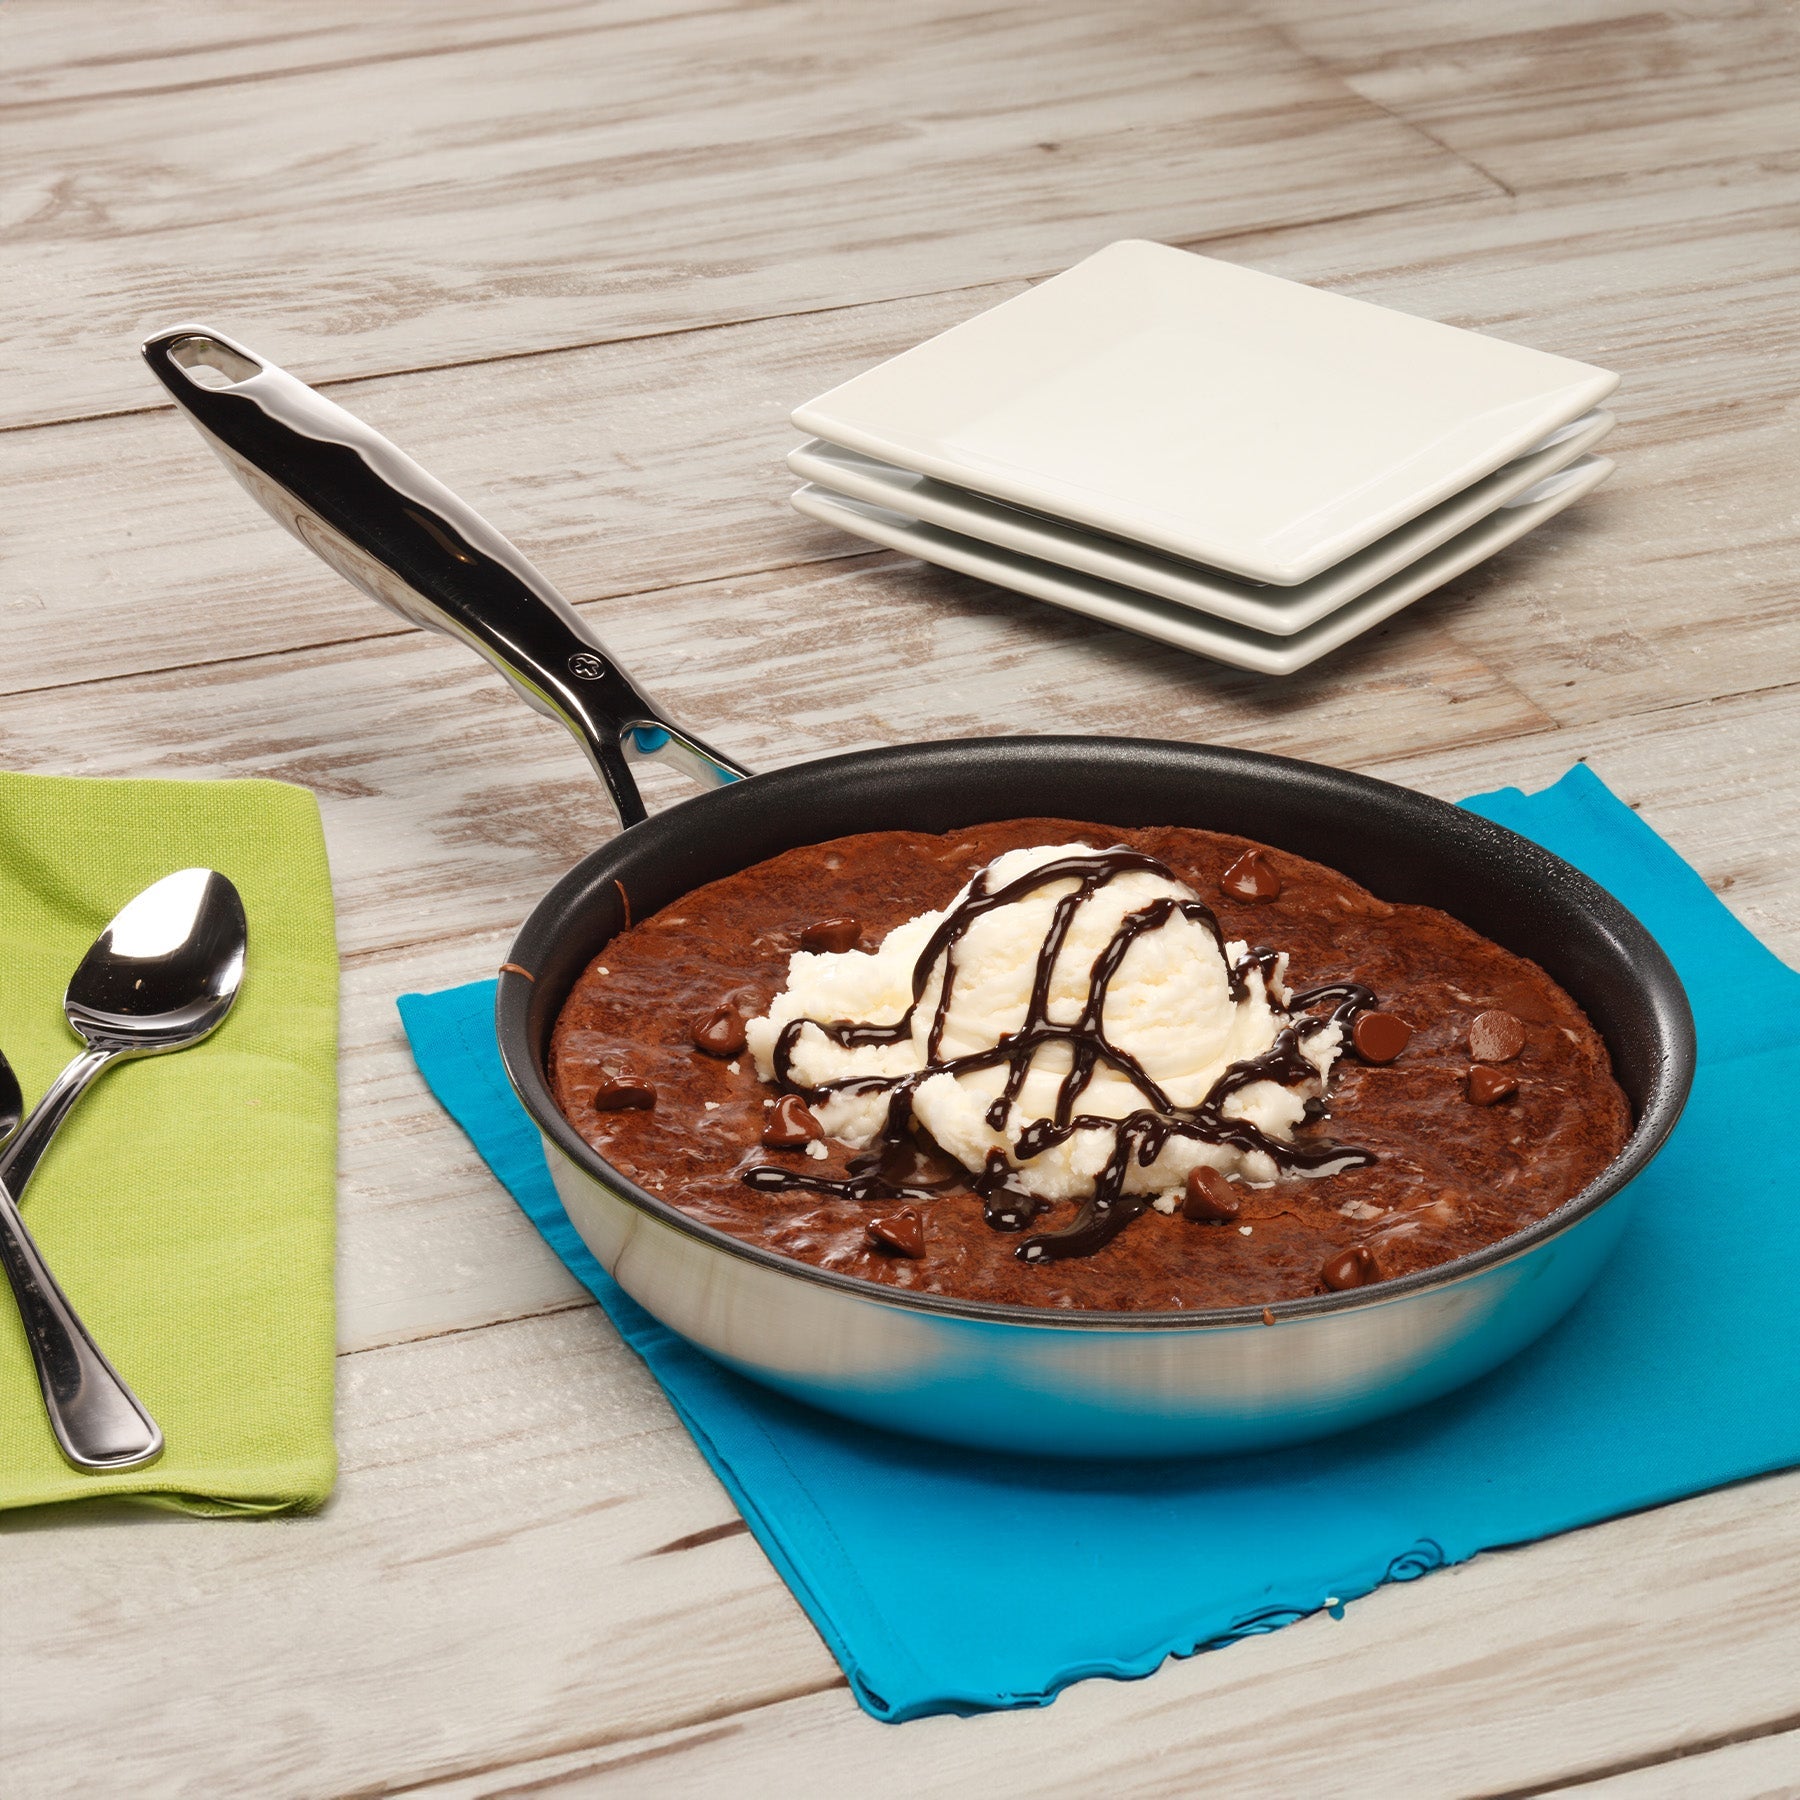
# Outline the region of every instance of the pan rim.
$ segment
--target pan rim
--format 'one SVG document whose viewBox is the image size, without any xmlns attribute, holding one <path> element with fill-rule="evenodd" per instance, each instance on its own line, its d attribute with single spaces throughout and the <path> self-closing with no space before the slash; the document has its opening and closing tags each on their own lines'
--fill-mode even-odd
<svg viewBox="0 0 1800 1800">
<path fill-rule="evenodd" d="M 1066 1332 L 1203 1332 L 1304 1321 L 1378 1308 L 1459 1284 L 1532 1253 L 1599 1212 L 1649 1166 L 1678 1122 L 1691 1089 L 1695 1060 L 1694 1023 L 1679 976 L 1646 928 L 1618 899 L 1565 860 L 1510 829 L 1416 790 L 1319 763 L 1255 751 L 1163 739 L 1049 734 L 936 740 L 850 752 L 798 762 L 693 796 L 592 850 L 541 898 L 519 930 L 498 981 L 495 1020 L 501 1057 L 511 1086 L 535 1126 L 578 1170 L 647 1217 L 709 1247 L 780 1275 L 836 1291 L 847 1300 L 987 1324 Z M 1650 1090 L 1624 1146 L 1600 1174 L 1541 1220 L 1454 1260 L 1361 1289 L 1227 1308 L 1125 1311 L 1026 1306 L 900 1289 L 799 1261 L 707 1225 L 624 1175 L 589 1146 L 558 1108 L 531 1039 L 527 1016 L 534 982 L 526 975 L 573 899 L 590 891 L 610 858 L 663 832 L 697 824 L 742 803 L 745 788 L 899 761 L 925 762 L 949 753 L 994 752 L 997 746 L 1126 758 L 1174 755 L 1202 766 L 1321 779 L 1394 805 L 1412 806 L 1500 849 L 1578 895 L 1583 908 L 1632 944 L 1634 966 L 1656 1024 L 1660 1054 Z"/>
</svg>

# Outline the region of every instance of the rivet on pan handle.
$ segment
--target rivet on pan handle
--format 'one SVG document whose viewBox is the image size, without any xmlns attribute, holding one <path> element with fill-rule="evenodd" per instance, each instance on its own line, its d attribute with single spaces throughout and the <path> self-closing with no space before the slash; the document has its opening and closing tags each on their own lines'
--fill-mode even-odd
<svg viewBox="0 0 1800 1800">
<path fill-rule="evenodd" d="M 271 515 L 352 584 L 412 622 L 457 636 L 491 662 L 533 707 L 573 732 L 604 781 L 624 826 L 647 816 L 626 758 L 659 755 L 708 785 L 740 779 L 747 771 L 681 727 L 641 691 L 548 580 L 499 532 L 378 433 L 286 372 L 210 327 L 189 325 L 159 333 L 142 346 L 151 369 L 239 482 Z"/>
</svg>

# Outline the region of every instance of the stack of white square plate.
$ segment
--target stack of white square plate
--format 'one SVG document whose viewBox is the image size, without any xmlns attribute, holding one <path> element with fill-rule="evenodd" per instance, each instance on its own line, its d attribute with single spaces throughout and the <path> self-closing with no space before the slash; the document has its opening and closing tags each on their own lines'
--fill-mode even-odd
<svg viewBox="0 0 1800 1800">
<path fill-rule="evenodd" d="M 814 438 L 787 459 L 807 483 L 792 498 L 797 509 L 869 540 L 1236 666 L 1277 675 L 1300 669 L 1523 535 L 1605 480 L 1613 464 L 1589 453 L 1615 421 L 1597 406 L 1618 380 L 1602 369 L 1155 244 L 1127 240 L 796 409 L 793 422 Z"/>
</svg>

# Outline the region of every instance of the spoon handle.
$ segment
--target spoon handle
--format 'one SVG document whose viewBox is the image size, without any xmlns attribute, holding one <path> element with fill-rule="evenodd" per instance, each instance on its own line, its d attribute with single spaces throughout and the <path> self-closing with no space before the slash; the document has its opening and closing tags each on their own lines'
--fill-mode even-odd
<svg viewBox="0 0 1800 1800">
<path fill-rule="evenodd" d="M 18 1305 L 53 1432 L 67 1462 L 85 1471 L 122 1470 L 150 1462 L 163 1451 L 163 1433 L 99 1350 L 55 1280 L 23 1222 L 7 1187 L 0 1183 L 0 1257 Z"/>
<path fill-rule="evenodd" d="M 69 1061 L 0 1154 L 0 1185 L 21 1197 L 49 1142 L 83 1091 L 118 1052 L 89 1048 Z"/>
</svg>

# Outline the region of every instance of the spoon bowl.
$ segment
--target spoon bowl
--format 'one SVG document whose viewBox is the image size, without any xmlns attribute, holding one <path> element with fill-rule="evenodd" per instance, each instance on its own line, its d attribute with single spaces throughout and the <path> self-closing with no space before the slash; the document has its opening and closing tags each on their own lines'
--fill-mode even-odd
<svg viewBox="0 0 1800 1800">
<path fill-rule="evenodd" d="M 122 909 L 88 951 L 69 982 L 64 1008 L 71 1027 L 92 1047 L 123 1055 L 158 1054 L 185 1048 L 213 1032 L 229 1012 L 242 981 L 247 938 L 245 912 L 234 884 L 214 870 L 195 868 L 173 873 L 147 888 Z"/>
<path fill-rule="evenodd" d="M 0 1178 L 18 1198 L 64 1117 L 91 1081 L 113 1061 L 177 1052 L 200 1042 L 220 1026 L 237 998 L 245 967 L 247 924 L 241 899 L 232 881 L 217 871 L 192 867 L 166 876 L 141 892 L 118 913 L 82 958 L 65 993 L 65 1013 L 70 1027 L 87 1047 L 57 1077 L 0 1157 Z"/>
</svg>

